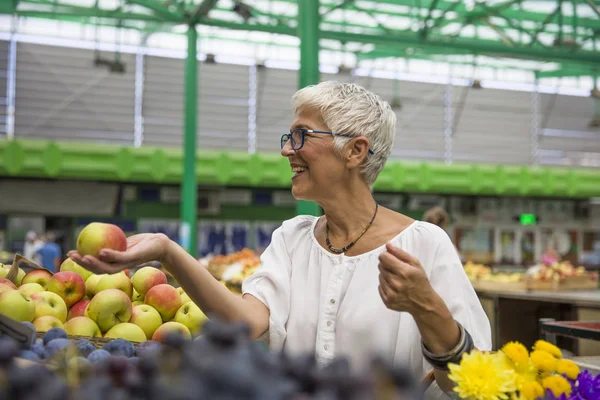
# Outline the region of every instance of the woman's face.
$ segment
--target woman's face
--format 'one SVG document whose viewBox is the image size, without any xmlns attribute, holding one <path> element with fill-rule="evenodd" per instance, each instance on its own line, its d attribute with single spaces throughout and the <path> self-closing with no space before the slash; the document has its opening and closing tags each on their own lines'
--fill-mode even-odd
<svg viewBox="0 0 600 400">
<path fill-rule="evenodd" d="M 296 199 L 318 201 L 326 197 L 332 191 L 333 187 L 343 179 L 345 170 L 343 161 L 335 155 L 333 147 L 333 136 L 328 134 L 306 133 L 303 147 L 299 151 L 294 151 L 289 140 L 281 151 L 281 155 L 288 158 L 294 175 L 292 179 L 292 193 Z M 325 124 L 319 112 L 312 107 L 301 107 L 296 114 L 290 129 L 303 128 L 331 132 Z"/>
</svg>

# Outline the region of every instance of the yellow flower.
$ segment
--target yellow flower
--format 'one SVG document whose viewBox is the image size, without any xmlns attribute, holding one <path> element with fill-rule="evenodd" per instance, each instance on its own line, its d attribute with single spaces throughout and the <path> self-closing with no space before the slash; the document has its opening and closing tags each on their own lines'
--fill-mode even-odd
<svg viewBox="0 0 600 400">
<path fill-rule="evenodd" d="M 533 346 L 533 350 L 540 350 L 548 352 L 556 358 L 562 358 L 562 354 L 560 349 L 556 346 L 546 341 L 542 340 L 537 340 Z"/>
<path fill-rule="evenodd" d="M 570 396 L 571 390 L 571 386 L 567 380 L 563 377 L 559 375 L 554 375 L 546 377 L 542 381 L 542 386 L 546 389 L 551 390 L 555 397 L 558 397 L 564 393 L 567 397 Z"/>
<path fill-rule="evenodd" d="M 478 351 L 474 351 L 469 354 L 464 355 L 459 365 L 453 364 L 449 365 L 450 373 L 449 378 L 456 383 L 454 390 L 462 398 L 471 398 L 481 400 L 503 400 L 508 399 L 510 393 L 516 391 L 515 380 L 516 376 L 513 370 L 505 368 L 502 354 L 485 354 Z"/>
<path fill-rule="evenodd" d="M 541 350 L 536 350 L 531 353 L 531 359 L 534 365 L 539 371 L 544 372 L 555 372 L 556 368 L 556 360 L 553 355 L 545 351 Z"/>
<path fill-rule="evenodd" d="M 529 358 L 529 354 L 526 347 L 522 344 L 517 342 L 509 342 L 503 346 L 502 351 L 508 358 L 516 364 L 525 363 Z"/>
<path fill-rule="evenodd" d="M 580 370 L 579 366 L 570 360 L 562 359 L 557 361 L 556 366 L 556 372 L 567 377 L 567 378 L 575 380 L 579 374 Z"/>
<path fill-rule="evenodd" d="M 524 400 L 535 400 L 544 397 L 544 389 L 539 383 L 535 381 L 526 382 L 520 390 L 521 396 Z"/>
</svg>

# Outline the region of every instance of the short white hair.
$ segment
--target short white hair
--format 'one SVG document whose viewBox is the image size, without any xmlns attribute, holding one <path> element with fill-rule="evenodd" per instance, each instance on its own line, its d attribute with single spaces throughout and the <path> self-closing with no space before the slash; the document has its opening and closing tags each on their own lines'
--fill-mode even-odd
<svg viewBox="0 0 600 400">
<path fill-rule="evenodd" d="M 334 149 L 340 154 L 345 144 L 354 137 L 363 136 L 369 139 L 371 149 L 374 153 L 367 156 L 361 170 L 367 184 L 371 187 L 384 166 L 392 150 L 396 126 L 396 116 L 388 103 L 372 92 L 354 83 L 343 83 L 332 81 L 326 81 L 316 85 L 308 86 L 296 92 L 292 98 L 292 104 L 295 114 L 301 107 L 313 107 L 319 111 L 324 122 L 333 133 L 352 135 L 352 137 L 338 136 L 334 135 Z"/>
</svg>

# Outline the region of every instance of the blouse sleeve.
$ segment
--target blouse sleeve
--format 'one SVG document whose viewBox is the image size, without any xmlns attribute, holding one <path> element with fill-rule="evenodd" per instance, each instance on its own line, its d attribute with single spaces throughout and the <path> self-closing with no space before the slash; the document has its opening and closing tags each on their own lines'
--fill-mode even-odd
<svg viewBox="0 0 600 400">
<path fill-rule="evenodd" d="M 291 263 L 283 232 L 285 224 L 273 232 L 271 243 L 263 253 L 261 257 L 261 267 L 251 276 L 244 280 L 242 287 L 243 294 L 250 294 L 262 302 L 270 310 L 269 331 L 269 343 L 271 349 L 278 351 L 282 349 L 286 336 L 285 328 L 290 310 L 290 287 Z"/>
<path fill-rule="evenodd" d="M 471 335 L 477 348 L 484 351 L 491 350 L 491 330 L 489 321 L 473 288 L 465 272 L 454 245 L 446 233 L 438 228 L 437 233 L 439 245 L 435 254 L 430 279 L 433 289 L 441 296 L 455 320 L 459 322 Z"/>
</svg>

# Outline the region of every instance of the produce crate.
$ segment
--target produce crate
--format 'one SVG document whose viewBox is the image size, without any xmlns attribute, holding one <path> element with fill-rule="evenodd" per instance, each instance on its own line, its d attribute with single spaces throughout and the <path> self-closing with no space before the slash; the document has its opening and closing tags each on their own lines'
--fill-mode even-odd
<svg viewBox="0 0 600 400">
<path fill-rule="evenodd" d="M 68 339 L 76 341 L 82 339 L 90 341 L 96 348 L 100 349 L 106 344 L 116 339 L 111 338 L 95 337 L 84 336 L 72 335 L 68 335 Z M 35 336 L 41 340 L 46 332 L 37 332 Z M 129 340 L 128 341 L 130 342 L 136 347 L 141 343 Z"/>
<path fill-rule="evenodd" d="M 472 283 L 475 290 L 488 291 L 518 291 L 527 290 L 527 284 L 525 281 L 515 282 L 503 282 L 485 281 L 480 280 L 472 282 Z"/>
<path fill-rule="evenodd" d="M 569 277 L 559 281 L 545 281 L 529 280 L 527 286 L 528 290 L 559 291 L 588 290 L 598 288 L 598 281 L 593 279 L 586 275 L 587 276 L 579 276 Z"/>
</svg>

